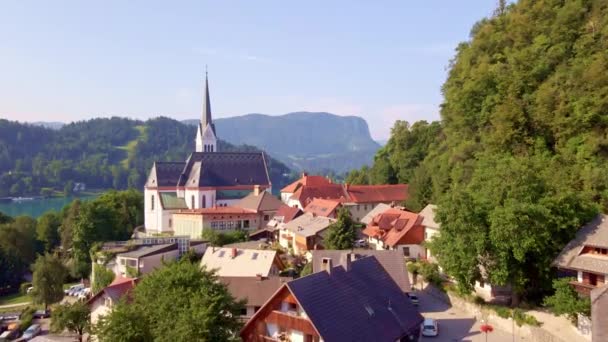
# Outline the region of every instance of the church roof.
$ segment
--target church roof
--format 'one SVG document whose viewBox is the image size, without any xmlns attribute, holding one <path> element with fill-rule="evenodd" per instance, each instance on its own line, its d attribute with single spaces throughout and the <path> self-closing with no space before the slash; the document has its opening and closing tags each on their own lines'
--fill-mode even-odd
<svg viewBox="0 0 608 342">
<path fill-rule="evenodd" d="M 202 124 L 202 128 L 204 129 L 209 125 L 211 128 L 215 136 L 215 127 L 212 120 L 211 110 L 210 97 L 209 93 L 208 76 L 206 72 L 205 85 L 205 92 L 203 102 L 203 108 L 201 124 Z"/>
<path fill-rule="evenodd" d="M 178 181 L 186 163 L 182 162 L 155 162 L 152 168 L 150 175 L 146 184 L 147 187 L 156 187 L 175 186 Z"/>
<path fill-rule="evenodd" d="M 256 185 L 269 186 L 270 180 L 264 155 L 262 152 L 195 152 L 190 155 L 187 161 L 177 184 L 179 186 L 193 187 L 220 186 L 252 186 Z"/>
</svg>

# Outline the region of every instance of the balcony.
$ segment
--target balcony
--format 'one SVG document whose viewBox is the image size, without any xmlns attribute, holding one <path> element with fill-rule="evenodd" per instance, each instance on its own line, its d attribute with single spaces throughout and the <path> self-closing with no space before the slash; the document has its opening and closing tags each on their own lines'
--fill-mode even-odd
<svg viewBox="0 0 608 342">
<path fill-rule="evenodd" d="M 590 296 L 590 292 L 594 289 L 598 287 L 597 286 L 576 281 L 571 281 L 570 283 L 579 294 L 586 296 Z"/>
</svg>

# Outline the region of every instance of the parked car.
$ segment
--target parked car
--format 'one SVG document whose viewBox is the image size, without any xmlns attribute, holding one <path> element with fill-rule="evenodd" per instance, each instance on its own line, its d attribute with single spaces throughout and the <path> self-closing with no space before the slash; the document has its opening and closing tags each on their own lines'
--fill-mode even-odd
<svg viewBox="0 0 608 342">
<path fill-rule="evenodd" d="M 368 242 L 364 239 L 360 239 L 354 242 L 354 247 L 359 248 L 364 248 L 368 247 Z"/>
<path fill-rule="evenodd" d="M 19 330 L 8 330 L 0 334 L 0 342 L 10 341 L 16 339 L 19 335 Z"/>
<path fill-rule="evenodd" d="M 79 292 L 77 296 L 78 299 L 80 300 L 84 300 L 88 299 L 89 296 L 91 292 L 91 289 L 89 288 L 85 288 Z"/>
<path fill-rule="evenodd" d="M 50 310 L 46 309 L 48 310 L 38 310 L 34 312 L 33 317 L 33 318 L 37 319 L 48 318 L 52 315 L 51 314 Z"/>
<path fill-rule="evenodd" d="M 31 286 L 27 288 L 26 293 L 29 294 L 35 289 L 33 288 L 35 287 Z"/>
<path fill-rule="evenodd" d="M 83 284 L 78 284 L 70 287 L 67 294 L 70 296 L 75 296 L 79 293 L 78 292 L 85 288 Z"/>
<path fill-rule="evenodd" d="M 421 332 L 423 336 L 431 337 L 438 336 L 438 325 L 437 321 L 431 318 L 425 318 L 425 319 L 421 327 Z"/>
<path fill-rule="evenodd" d="M 40 334 L 41 330 L 41 328 L 40 324 L 32 324 L 31 326 L 26 329 L 22 336 L 22 339 L 27 341 L 28 340 L 32 339 L 36 336 Z"/>
<path fill-rule="evenodd" d="M 407 294 L 410 300 L 414 306 L 418 306 L 419 304 L 419 299 L 417 295 L 411 292 L 408 292 Z"/>
</svg>

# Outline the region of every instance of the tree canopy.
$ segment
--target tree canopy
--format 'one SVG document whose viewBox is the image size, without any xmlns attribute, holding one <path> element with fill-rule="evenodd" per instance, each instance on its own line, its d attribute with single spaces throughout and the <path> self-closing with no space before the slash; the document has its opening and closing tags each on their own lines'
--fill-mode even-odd
<svg viewBox="0 0 608 342">
<path fill-rule="evenodd" d="M 66 330 L 77 333 L 81 342 L 83 339 L 83 334 L 90 329 L 90 310 L 88 304 L 84 302 L 78 301 L 73 303 L 68 303 L 56 306 L 53 311 L 51 319 L 51 330 L 56 333 L 60 333 Z"/>
<path fill-rule="evenodd" d="M 608 8 L 601 2 L 542 0 L 522 0 L 508 6 L 503 2 L 491 17 L 483 19 L 473 26 L 469 40 L 458 45 L 449 67 L 448 77 L 442 88 L 443 94 L 440 123 L 396 123 L 388 143 L 376 156 L 375 163 L 364 176 L 360 170 L 348 176 L 351 181 L 373 182 L 409 182 L 409 198 L 405 206 L 412 210 L 419 210 L 428 203 L 438 204 L 437 218 L 442 225 L 439 237 L 429 246 L 445 271 L 456 279 L 464 290 L 470 289 L 476 280 L 483 279 L 497 285 L 511 285 L 517 297 L 539 302 L 543 295 L 551 292 L 551 261 L 582 225 L 592 218 L 597 211 L 608 209 L 608 114 L 608 75 L 605 71 L 608 67 Z"/>
<path fill-rule="evenodd" d="M 114 306 L 112 312 L 101 319 L 95 331 L 100 341 L 239 341 L 238 334 L 242 324 L 239 319 L 240 312 L 244 305 L 240 302 L 236 302 L 225 287 L 212 272 L 200 269 L 198 264 L 185 260 L 168 264 L 144 277 L 131 294 L 129 304 L 124 300 Z"/>
<path fill-rule="evenodd" d="M 340 250 L 353 248 L 353 245 L 357 238 L 357 229 L 348 209 L 343 207 L 338 210 L 337 220 L 329 226 L 327 236 L 325 239 L 325 248 Z"/>
<path fill-rule="evenodd" d="M 33 276 L 32 287 L 33 285 L 32 297 L 35 303 L 39 304 L 43 304 L 45 308 L 52 304 L 59 302 L 64 296 L 63 285 L 68 273 L 67 270 L 60 259 L 53 255 L 45 254 L 38 257 L 33 267 Z"/>
</svg>

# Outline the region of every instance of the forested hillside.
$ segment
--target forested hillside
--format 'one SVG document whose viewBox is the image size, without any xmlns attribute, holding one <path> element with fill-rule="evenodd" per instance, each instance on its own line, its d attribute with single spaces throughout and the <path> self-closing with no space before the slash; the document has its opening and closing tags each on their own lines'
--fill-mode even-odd
<svg viewBox="0 0 608 342">
<path fill-rule="evenodd" d="M 9 196 L 36 195 L 41 193 L 50 193 L 52 189 L 60 191 L 71 189 L 74 182 L 85 182 L 88 188 L 105 189 L 142 188 L 153 161 L 183 161 L 194 148 L 195 129 L 177 121 L 162 117 L 143 122 L 123 118 L 95 119 L 68 124 L 58 130 L 4 120 L 0 120 L 0 197 Z M 279 188 L 288 182 L 290 171 L 284 164 L 269 158 L 269 171 L 274 187 Z M 219 147 L 222 151 L 241 150 L 257 150 L 250 146 L 236 146 L 220 141 Z"/>
<path fill-rule="evenodd" d="M 580 226 L 598 211 L 608 209 L 608 3 L 604 1 L 522 0 L 506 7 L 503 0 L 492 17 L 481 20 L 472 28 L 470 40 L 460 44 L 449 67 L 449 76 L 443 87 L 444 100 L 441 109 L 441 123 L 408 125 L 402 122 L 396 124 L 389 143 L 377 153 L 372 169 L 354 172 L 348 177 L 350 182 L 410 182 L 412 197 L 407 205 L 413 210 L 418 210 L 429 201 L 439 205 L 438 218 L 442 224 L 441 237 L 431 245 L 445 271 L 456 278 L 463 289 L 469 289 L 476 279 L 484 278 L 495 284 L 510 284 L 523 299 L 537 300 L 547 291 L 554 273 L 550 266 L 552 260 Z"/>
</svg>

